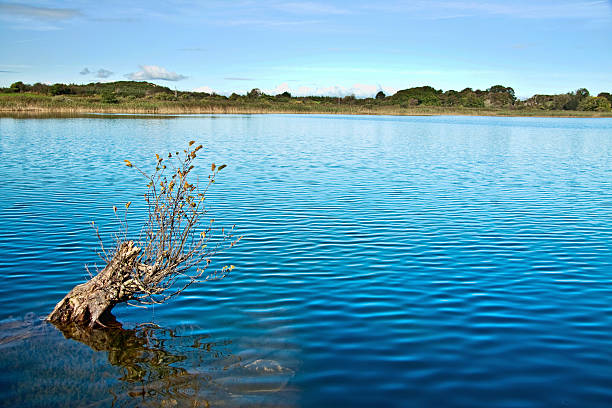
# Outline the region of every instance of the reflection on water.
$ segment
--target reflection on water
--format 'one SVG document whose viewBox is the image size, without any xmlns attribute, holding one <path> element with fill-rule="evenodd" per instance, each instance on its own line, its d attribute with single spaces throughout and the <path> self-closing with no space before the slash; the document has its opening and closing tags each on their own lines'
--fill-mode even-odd
<svg viewBox="0 0 612 408">
<path fill-rule="evenodd" d="M 213 339 L 206 335 L 194 334 L 200 328 L 182 327 L 172 330 L 149 324 L 139 325 L 131 329 L 116 328 L 87 330 L 74 326 L 55 327 L 32 315 L 27 315 L 24 319 L 7 321 L 0 325 L 0 371 L 6 374 L 8 368 L 21 374 L 18 379 L 0 373 L 0 384 L 4 406 L 80 406 L 197 407 L 220 406 L 292 406 L 295 401 L 295 390 L 287 385 L 295 372 L 287 363 L 269 358 L 270 352 L 258 356 L 240 349 L 233 341 Z M 265 345 L 258 345 L 258 353 L 265 352 Z"/>
</svg>

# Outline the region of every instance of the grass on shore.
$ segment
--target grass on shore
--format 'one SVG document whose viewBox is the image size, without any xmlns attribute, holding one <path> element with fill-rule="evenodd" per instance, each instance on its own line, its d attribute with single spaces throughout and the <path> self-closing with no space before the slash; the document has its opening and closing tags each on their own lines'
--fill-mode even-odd
<svg viewBox="0 0 612 408">
<path fill-rule="evenodd" d="M 313 100 L 303 99 L 270 100 L 266 99 L 244 100 L 233 100 L 222 98 L 210 98 L 198 100 L 158 100 L 150 98 L 117 98 L 117 103 L 104 103 L 99 97 L 63 95 L 53 96 L 30 93 L 0 93 L 0 113 L 20 113 L 25 114 L 48 113 L 67 114 L 90 113 L 162 114 L 253 114 L 276 113 L 309 114 L 353 114 L 376 115 L 447 115 L 565 117 L 612 117 L 612 112 L 570 111 L 557 111 L 534 109 L 510 109 L 421 106 L 402 107 L 398 105 L 358 103 L 351 104 L 343 103 L 326 103 Z"/>
</svg>

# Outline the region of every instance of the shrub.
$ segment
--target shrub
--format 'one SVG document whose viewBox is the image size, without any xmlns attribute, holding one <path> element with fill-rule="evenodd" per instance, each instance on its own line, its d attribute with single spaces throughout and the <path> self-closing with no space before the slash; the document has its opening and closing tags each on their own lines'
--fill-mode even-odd
<svg viewBox="0 0 612 408">
<path fill-rule="evenodd" d="M 119 101 L 116 97 L 116 95 L 112 92 L 111 92 L 105 91 L 107 92 L 103 92 L 101 96 L 101 102 L 103 103 L 114 104 L 119 103 Z"/>
<path fill-rule="evenodd" d="M 58 95 L 63 95 L 69 94 L 73 93 L 69 86 L 64 84 L 59 83 L 55 83 L 57 84 L 52 85 L 49 90 L 50 94 L 55 96 Z"/>
<path fill-rule="evenodd" d="M 583 98 L 578 105 L 578 110 L 585 111 L 590 111 L 607 112 L 611 111 L 611 105 L 610 101 L 606 98 L 602 97 L 596 97 L 588 96 Z"/>
</svg>

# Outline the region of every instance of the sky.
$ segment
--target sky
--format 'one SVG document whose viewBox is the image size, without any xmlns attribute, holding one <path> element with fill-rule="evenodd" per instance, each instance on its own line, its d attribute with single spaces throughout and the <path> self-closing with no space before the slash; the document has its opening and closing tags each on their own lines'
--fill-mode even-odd
<svg viewBox="0 0 612 408">
<path fill-rule="evenodd" d="M 256 87 L 271 95 L 288 91 L 294 95 L 372 96 L 382 89 L 387 95 L 410 87 L 426 85 L 445 90 L 484 89 L 497 84 L 514 87 L 517 96 L 528 97 L 537 93 L 565 93 L 585 86 L 593 94 L 612 91 L 612 0 L 463 0 L 307 1 L 273 0 L 194 1 L 190 0 L 74 1 L 32 0 L 5 2 L 0 0 L 0 86 L 8 86 L 15 81 L 53 83 L 87 83 L 99 81 L 144 80 L 179 90 L 196 90 L 223 94 L 244 93 Z"/>
</svg>

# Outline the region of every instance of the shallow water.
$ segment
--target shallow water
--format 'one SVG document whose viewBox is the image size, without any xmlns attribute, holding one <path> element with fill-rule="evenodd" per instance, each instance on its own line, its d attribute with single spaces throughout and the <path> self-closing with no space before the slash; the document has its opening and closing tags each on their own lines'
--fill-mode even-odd
<svg viewBox="0 0 612 408">
<path fill-rule="evenodd" d="M 195 117 L 18 119 L 0 118 L 0 323 L 0 405 L 188 406 L 302 406 L 398 406 L 476 407 L 609 406 L 612 392 L 612 119 L 318 116 L 277 115 Z M 97 240 L 88 222 L 95 220 L 107 240 L 116 227 L 111 206 L 131 201 L 130 225 L 136 226 L 144 208 L 139 200 L 145 186 L 136 172 L 122 165 L 123 160 L 152 165 L 155 154 L 183 148 L 190 139 L 207 146 L 199 175 L 205 176 L 211 162 L 227 164 L 208 198 L 210 214 L 219 226 L 236 224 L 244 238 L 239 245 L 216 259 L 215 265 L 234 264 L 237 268 L 224 280 L 195 286 L 170 303 L 145 310 L 119 306 L 114 313 L 128 330 L 92 339 L 69 339 L 40 320 L 68 290 L 88 277 L 84 264 L 95 268 Z"/>
</svg>

